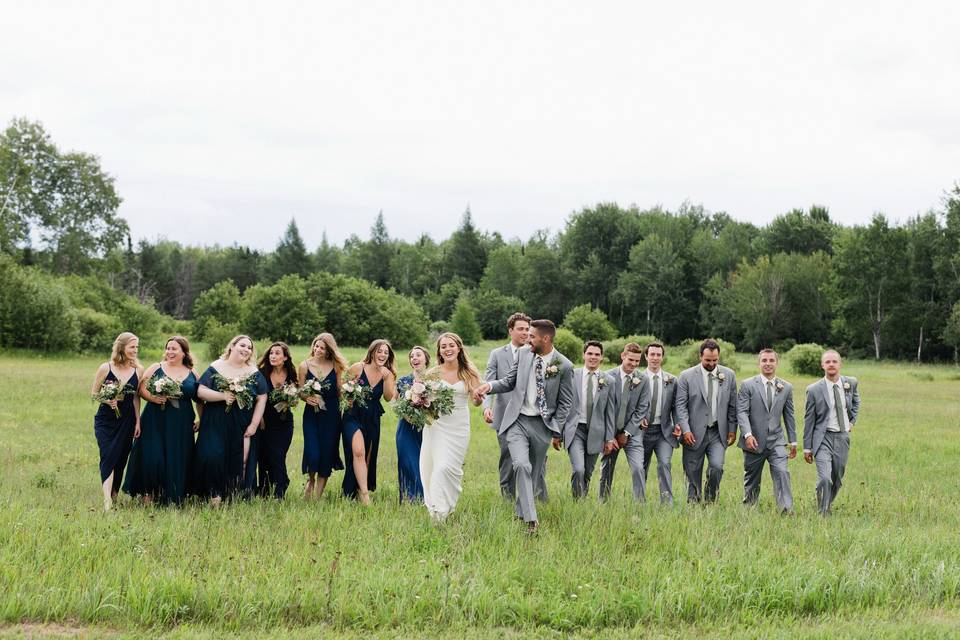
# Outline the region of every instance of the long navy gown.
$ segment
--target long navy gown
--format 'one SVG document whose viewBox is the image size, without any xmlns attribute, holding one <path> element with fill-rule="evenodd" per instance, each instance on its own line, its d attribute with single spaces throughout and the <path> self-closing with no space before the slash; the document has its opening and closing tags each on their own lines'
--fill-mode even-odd
<svg viewBox="0 0 960 640">
<path fill-rule="evenodd" d="M 321 393 L 326 408 L 317 412 L 312 406 L 304 404 L 302 419 L 304 446 L 302 460 L 302 473 L 315 473 L 322 478 L 329 478 L 334 470 L 343 470 L 344 466 L 339 453 L 342 419 L 339 407 L 336 371 L 332 369 L 325 379 L 329 387 Z M 313 373 L 308 369 L 306 380 L 316 379 Z"/>
<path fill-rule="evenodd" d="M 423 488 L 421 483 L 419 462 L 422 443 L 422 433 L 401 417 L 396 428 L 396 442 L 398 465 L 399 502 L 423 502 Z M 413 384 L 414 376 L 411 374 L 398 379 L 398 393 L 402 393 Z"/>
<path fill-rule="evenodd" d="M 101 484 L 113 473 L 112 491 L 118 494 L 122 485 L 123 473 L 131 451 L 136 421 L 136 416 L 134 402 L 135 394 L 125 395 L 117 404 L 121 415 L 118 419 L 110 406 L 101 403 L 94 417 L 94 429 L 100 456 L 99 465 Z M 135 371 L 126 384 L 136 391 L 139 381 Z M 114 381 L 119 383 L 119 379 L 110 368 L 104 381 Z"/>
<path fill-rule="evenodd" d="M 249 456 L 245 473 L 243 465 L 243 446 L 244 434 L 251 421 L 257 396 L 268 394 L 268 383 L 260 372 L 256 371 L 249 388 L 254 397 L 251 406 L 242 409 L 235 403 L 227 413 L 225 401 L 205 402 L 194 452 L 193 492 L 204 498 L 215 497 L 229 498 L 238 495 L 248 498 L 256 487 L 256 474 L 259 439 L 259 432 L 251 437 Z M 217 391 L 213 376 L 218 373 L 211 365 L 201 376 L 199 384 Z"/>
<path fill-rule="evenodd" d="M 186 498 L 189 475 L 193 456 L 195 415 L 193 402 L 196 398 L 198 382 L 192 370 L 181 383 L 182 396 L 175 401 L 169 398 L 163 406 L 147 401 L 141 416 L 141 436 L 134 442 L 123 490 L 130 495 L 151 495 L 157 503 L 181 505 Z M 167 375 L 160 366 L 151 379 L 151 383 Z"/>
<path fill-rule="evenodd" d="M 380 434 L 380 420 L 384 411 L 381 402 L 383 391 L 383 379 L 374 387 L 365 407 L 354 406 L 344 413 L 342 426 L 345 467 L 345 474 L 342 487 L 345 498 L 358 499 L 359 489 L 353 469 L 352 458 L 352 440 L 355 433 L 359 431 L 363 434 L 367 463 L 367 482 L 370 493 L 376 489 L 376 471 Z M 365 371 L 361 371 L 361 378 L 369 386 Z"/>
<path fill-rule="evenodd" d="M 268 398 L 263 417 L 264 429 L 259 432 L 259 475 L 258 494 L 263 497 L 272 496 L 279 499 L 283 499 L 290 482 L 286 467 L 286 457 L 293 438 L 294 422 L 292 410 L 278 412 Z"/>
</svg>

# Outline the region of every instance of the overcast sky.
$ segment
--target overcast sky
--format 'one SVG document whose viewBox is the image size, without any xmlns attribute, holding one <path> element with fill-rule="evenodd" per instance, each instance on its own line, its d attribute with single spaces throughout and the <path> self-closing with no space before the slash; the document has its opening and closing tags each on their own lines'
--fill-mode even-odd
<svg viewBox="0 0 960 640">
<path fill-rule="evenodd" d="M 39 119 L 61 149 L 93 152 L 116 181 L 134 237 L 272 247 L 293 215 L 311 249 L 325 232 L 337 244 L 354 232 L 364 238 L 381 208 L 392 236 L 413 239 L 425 230 L 439 240 L 453 231 L 468 203 L 480 228 L 526 239 L 537 228 L 561 229 L 569 213 L 602 201 L 676 209 L 685 199 L 760 225 L 794 207 L 824 204 L 842 223 L 865 223 L 876 210 L 901 220 L 939 205 L 943 194 L 960 176 L 960 3 L 954 2 L 653 3 L 427 2 L 254 3 L 212 2 L 25 3 L 0 0 L 4 25 L 0 42 L 0 117 Z"/>
</svg>

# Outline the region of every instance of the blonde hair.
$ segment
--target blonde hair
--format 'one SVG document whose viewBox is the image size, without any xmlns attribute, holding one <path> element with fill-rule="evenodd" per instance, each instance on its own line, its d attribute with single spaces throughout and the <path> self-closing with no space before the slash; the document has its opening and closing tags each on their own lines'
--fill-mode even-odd
<svg viewBox="0 0 960 640">
<path fill-rule="evenodd" d="M 457 334 L 450 332 L 446 332 L 437 337 L 437 368 L 445 362 L 440 349 L 440 342 L 446 338 L 454 341 L 459 349 L 457 357 L 458 371 L 458 378 L 463 381 L 468 391 L 471 391 L 480 385 L 482 381 L 478 370 L 469 357 L 467 353 L 462 340 Z"/>
<path fill-rule="evenodd" d="M 334 369 L 338 378 L 342 376 L 343 372 L 350 366 L 345 358 L 339 351 L 337 344 L 333 335 L 327 332 L 324 332 L 317 335 L 311 343 L 310 354 L 310 358 L 317 357 L 315 351 L 318 342 L 323 342 L 326 348 L 326 356 L 333 364 Z"/>
<path fill-rule="evenodd" d="M 373 363 L 375 354 L 381 346 L 385 345 L 388 349 L 388 358 L 385 366 L 395 377 L 397 373 L 395 362 L 395 353 L 389 341 L 385 339 L 375 339 L 370 345 L 366 354 L 363 360 L 365 364 Z"/>
<path fill-rule="evenodd" d="M 229 359 L 233 349 L 240 340 L 245 339 L 249 340 L 251 344 L 251 354 L 244 363 L 248 365 L 253 364 L 256 360 L 256 350 L 252 339 L 247 335 L 242 334 L 236 336 L 229 342 L 221 356 L 222 361 Z"/>
<path fill-rule="evenodd" d="M 125 353 L 125 349 L 132 340 L 138 340 L 137 336 L 130 332 L 123 332 L 116 337 L 112 347 L 111 362 L 119 366 L 123 366 L 130 365 L 136 367 L 140 367 L 139 359 L 135 357 L 134 359 L 128 360 Z"/>
</svg>

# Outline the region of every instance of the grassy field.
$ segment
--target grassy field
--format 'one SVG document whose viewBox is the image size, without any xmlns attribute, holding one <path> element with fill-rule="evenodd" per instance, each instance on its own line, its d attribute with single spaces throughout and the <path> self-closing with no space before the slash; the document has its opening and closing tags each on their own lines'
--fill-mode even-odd
<svg viewBox="0 0 960 640">
<path fill-rule="evenodd" d="M 661 509 L 648 486 L 651 502 L 641 506 L 631 501 L 626 463 L 618 473 L 611 502 L 570 500 L 567 455 L 552 451 L 547 469 L 552 501 L 541 508 L 542 534 L 529 539 L 498 492 L 496 437 L 476 413 L 459 509 L 443 527 L 432 526 L 423 507 L 398 506 L 393 414 L 384 415 L 380 463 L 382 481 L 370 510 L 339 498 L 340 473 L 321 502 L 302 500 L 300 419 L 287 463 L 293 479 L 287 502 L 238 503 L 217 511 L 194 505 L 181 510 L 145 508 L 124 500 L 112 513 L 102 514 L 89 387 L 98 359 L 0 354 L 0 635 L 172 635 L 176 637 L 465 637 L 723 638 L 728 637 L 956 637 L 960 632 L 960 480 L 956 471 L 960 457 L 960 377 L 956 368 L 851 362 L 843 372 L 860 377 L 863 402 L 845 483 L 831 519 L 815 515 L 814 466 L 791 460 L 796 517 L 778 516 L 766 474 L 759 508 L 742 507 L 742 454 L 730 448 L 719 503 L 709 508 L 686 506 L 679 453 L 674 458 L 675 509 Z M 795 384 L 798 413 L 802 412 L 804 387 L 812 380 L 781 370 Z M 754 374 L 753 359 L 743 358 L 740 377 Z M 472 351 L 483 364 L 490 344 Z"/>
</svg>

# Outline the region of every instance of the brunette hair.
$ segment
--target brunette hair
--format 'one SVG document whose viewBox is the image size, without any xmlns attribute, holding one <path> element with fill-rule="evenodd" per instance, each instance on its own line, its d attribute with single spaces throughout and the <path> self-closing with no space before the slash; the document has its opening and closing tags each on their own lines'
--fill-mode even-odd
<svg viewBox="0 0 960 640">
<path fill-rule="evenodd" d="M 647 344 L 644 349 L 644 356 L 648 355 L 649 349 L 652 348 L 659 348 L 662 354 L 665 354 L 665 350 L 664 346 L 660 343 L 655 341 Z"/>
<path fill-rule="evenodd" d="M 339 351 L 335 338 L 331 333 L 324 332 L 319 334 L 312 340 L 309 358 L 315 357 L 315 350 L 318 342 L 323 342 L 326 348 L 327 357 L 332 363 L 338 379 L 342 376 L 343 372 L 350 366 L 345 358 Z"/>
<path fill-rule="evenodd" d="M 603 345 L 600 341 L 594 340 L 589 340 L 584 343 L 583 353 L 585 353 L 589 347 L 595 347 L 599 348 L 601 355 L 603 354 L 604 350 Z"/>
<path fill-rule="evenodd" d="M 720 349 L 720 345 L 716 340 L 712 339 L 705 339 L 701 344 L 699 348 L 699 354 L 702 355 L 705 350 L 716 350 L 719 355 Z"/>
<path fill-rule="evenodd" d="M 376 339 L 371 343 L 363 360 L 363 363 L 369 364 L 373 362 L 375 353 L 381 346 L 385 345 L 388 349 L 388 359 L 384 366 L 395 376 L 397 374 L 395 362 L 395 353 L 389 341 L 385 339 Z"/>
<path fill-rule="evenodd" d="M 644 352 L 638 343 L 634 342 L 629 342 L 624 345 L 623 352 L 630 353 L 643 354 Z"/>
<path fill-rule="evenodd" d="M 272 366 L 269 361 L 270 353 L 275 346 L 281 348 L 283 354 L 286 359 L 283 366 L 286 376 L 286 381 L 296 383 L 298 380 L 296 369 L 293 364 L 292 359 L 288 345 L 281 341 L 275 341 L 265 350 L 258 363 L 257 368 L 269 382 Z"/>
<path fill-rule="evenodd" d="M 760 350 L 758 354 L 758 358 L 764 354 L 769 353 L 773 354 L 777 359 L 779 362 L 779 355 L 774 349 L 770 348 L 764 348 Z"/>
<path fill-rule="evenodd" d="M 422 352 L 424 356 L 425 360 L 424 366 L 427 367 L 429 366 L 431 358 L 430 359 L 430 354 L 425 347 L 418 345 L 414 345 L 408 353 L 408 360 L 414 351 L 418 350 Z"/>
<path fill-rule="evenodd" d="M 516 312 L 509 317 L 507 321 L 507 325 L 508 329 L 513 329 L 516 323 L 520 321 L 527 322 L 529 325 L 531 322 L 531 318 L 527 315 L 521 312 Z"/>
<path fill-rule="evenodd" d="M 128 360 L 125 353 L 126 346 L 133 340 L 139 338 L 131 332 L 123 332 L 116 337 L 112 347 L 111 362 L 119 366 L 124 366 L 129 364 L 135 367 L 140 366 L 139 359 Z"/>
<path fill-rule="evenodd" d="M 252 364 L 256 359 L 256 349 L 252 339 L 247 335 L 241 334 L 236 336 L 229 342 L 221 356 L 221 360 L 227 360 L 231 354 L 233 349 L 238 342 L 243 339 L 249 340 L 251 344 L 251 354 L 245 362 L 245 364 Z"/>
<path fill-rule="evenodd" d="M 555 337 L 556 331 L 556 326 L 550 319 L 538 319 L 530 322 L 531 328 L 536 329 L 539 334 L 550 337 L 551 341 Z"/>
<path fill-rule="evenodd" d="M 481 384 L 481 380 L 479 372 L 475 365 L 471 361 L 467 353 L 462 340 L 459 335 L 451 332 L 446 332 L 437 337 L 437 359 L 438 365 L 445 362 L 440 350 L 440 342 L 446 338 L 454 341 L 458 347 L 457 363 L 458 365 L 458 378 L 463 381 L 468 390 L 471 391 Z"/>
<path fill-rule="evenodd" d="M 183 352 L 183 359 L 182 361 L 185 366 L 192 369 L 194 365 L 194 361 L 190 353 L 190 348 L 188 340 L 183 336 L 179 335 L 175 335 L 168 338 L 165 344 L 165 346 L 169 344 L 172 341 L 176 342 L 180 347 Z"/>
</svg>

